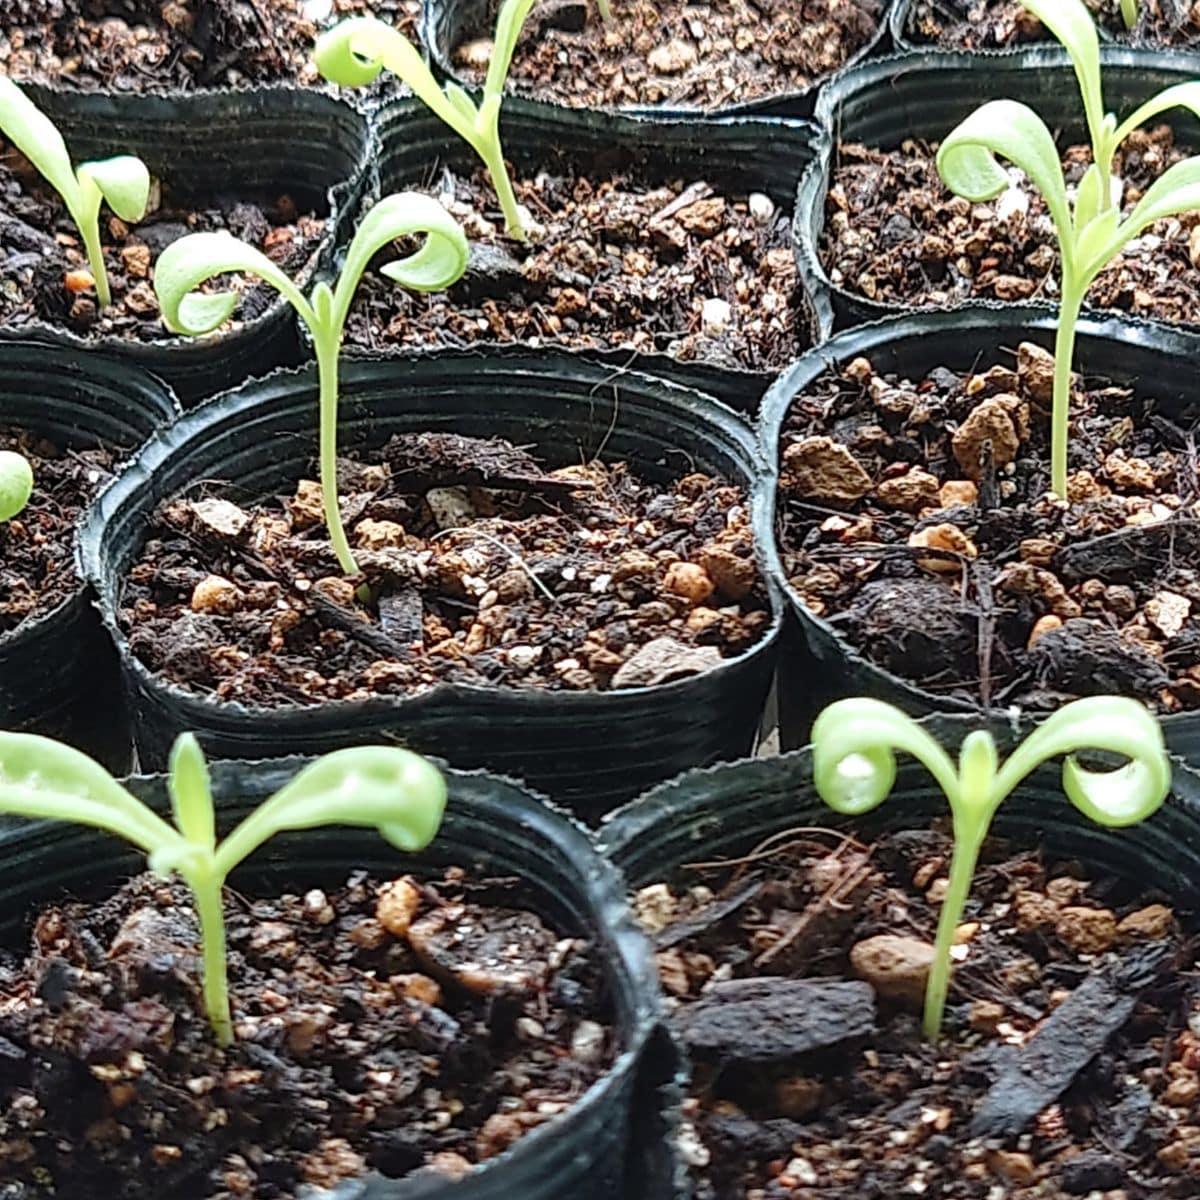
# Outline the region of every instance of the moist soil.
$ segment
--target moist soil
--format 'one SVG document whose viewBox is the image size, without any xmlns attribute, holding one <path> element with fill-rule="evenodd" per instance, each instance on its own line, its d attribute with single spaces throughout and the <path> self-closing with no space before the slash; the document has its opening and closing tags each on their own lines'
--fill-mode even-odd
<svg viewBox="0 0 1200 1200">
<path fill-rule="evenodd" d="M 151 875 L 139 876 L 102 904 L 63 903 L 36 916 L 28 957 L 10 954 L 0 969 L 5 997 L 0 1023 L 3 1056 L 0 1185 L 13 1198 L 110 1196 L 138 1200 L 285 1200 L 374 1170 L 392 1178 L 433 1174 L 456 1180 L 570 1106 L 605 1070 L 615 1053 L 602 971 L 587 942 L 560 935 L 524 906 L 511 881 L 470 882 L 456 869 L 432 884 L 403 878 L 380 886 L 360 872 L 337 890 L 252 900 L 227 892 L 226 907 L 235 1043 L 225 1051 L 216 1046 L 199 995 L 198 933 L 187 891 Z"/>
<path fill-rule="evenodd" d="M 1200 707 L 1200 591 L 1195 424 L 1165 410 L 1146 392 L 1077 379 L 1071 402 L 1069 504 L 1048 494 L 1052 355 L 1026 343 L 999 362 L 981 362 L 966 375 L 939 366 L 915 381 L 877 374 L 864 357 L 820 377 L 793 403 L 783 430 L 777 531 L 788 579 L 803 602 L 871 663 L 938 696 L 975 705 L 1015 705 L 1046 712 L 1078 696 L 1111 693 L 1134 696 L 1162 713 Z"/>
<path fill-rule="evenodd" d="M 699 4 L 678 0 L 612 0 L 613 20 L 605 23 L 594 0 L 546 0 L 530 14 L 509 75 L 510 85 L 525 94 L 586 108 L 611 108 L 634 105 L 711 109 L 803 90 L 839 69 L 875 37 L 882 19 L 881 0 L 808 0 L 800 5 L 779 0 L 731 0 Z M 455 65 L 464 77 L 481 84 L 491 56 L 495 4 L 488 24 L 475 29 L 454 51 Z"/>
<path fill-rule="evenodd" d="M 291 275 L 299 274 L 311 262 L 324 231 L 324 219 L 299 210 L 290 196 L 173 196 L 168 186 L 152 180 L 150 211 L 142 221 L 131 225 L 102 210 L 101 233 L 113 304 L 100 312 L 83 242 L 61 199 L 16 150 L 0 138 L 0 323 L 14 328 L 43 320 L 81 335 L 158 342 L 178 337 L 164 327 L 153 285 L 154 262 L 169 244 L 192 232 L 225 230 L 256 247 Z M 277 293 L 264 283 L 236 278 L 225 284 L 242 292 L 234 322 L 253 321 L 278 300 Z"/>
<path fill-rule="evenodd" d="M 420 0 L 244 0 L 6 0 L 0 19 L 0 70 L 16 79 L 126 92 L 246 85 L 280 82 L 318 84 L 321 80 L 310 59 L 317 35 L 344 16 L 373 13 L 413 38 L 419 18 Z"/>
<path fill-rule="evenodd" d="M 954 975 L 941 1042 L 924 1040 L 919 1017 L 951 845 L 940 830 L 894 833 L 868 845 L 829 830 L 783 831 L 739 865 L 686 868 L 678 886 L 654 885 L 636 894 L 636 908 L 655 945 L 671 1023 L 694 1067 L 678 1143 L 700 1200 L 780 1200 L 784 1197 L 877 1200 L 918 1193 L 947 1200 L 1028 1200 L 1082 1196 L 1097 1200 L 1159 1200 L 1195 1196 L 1200 1129 L 1192 1122 L 1200 1086 L 1193 938 L 1179 932 L 1180 918 L 1154 893 L 1139 895 L 1127 885 L 990 840 L 954 947 Z"/>
<path fill-rule="evenodd" d="M 914 44 L 932 44 L 968 50 L 995 50 L 1019 47 L 1032 42 L 1044 42 L 1052 38 L 1039 21 L 1016 0 L 913 0 L 905 28 L 907 36 Z M 1200 42 L 1200 11 L 1191 0 L 1140 0 L 1138 24 L 1129 31 L 1120 14 L 1119 0 L 1084 0 L 1105 34 L 1112 40 L 1150 47 L 1188 47 Z"/>
<path fill-rule="evenodd" d="M 115 458 L 107 449 L 74 450 L 61 448 L 46 439 L 22 432 L 0 429 L 0 450 L 14 450 L 24 455 L 34 471 L 35 485 L 30 502 L 16 518 L 0 525 L 0 636 L 14 631 L 26 620 L 45 615 L 72 596 L 80 586 L 74 563 L 75 526 L 82 511 L 111 475 Z"/>
<path fill-rule="evenodd" d="M 134 654 L 151 670 L 195 692 L 252 704 L 310 704 L 417 693 L 439 682 L 578 691 L 647 686 L 703 672 L 758 641 L 769 622 L 765 592 L 756 567 L 746 496 L 739 488 L 697 473 L 661 488 L 640 481 L 624 466 L 595 463 L 546 472 L 531 455 L 500 440 L 481 441 L 449 434 L 399 435 L 363 462 L 341 462 L 344 521 L 369 593 L 367 602 L 339 572 L 322 524 L 319 485 L 302 480 L 294 496 L 242 509 L 227 501 L 175 499 L 155 514 L 147 544 L 130 572 L 120 603 L 120 619 Z"/>
<path fill-rule="evenodd" d="M 820 255 L 833 285 L 881 304 L 948 308 L 975 299 L 1007 301 L 1058 301 L 1059 257 L 1053 224 L 1040 195 L 1019 170 L 1011 168 L 1012 188 L 990 203 L 973 204 L 947 190 L 936 171 L 937 143 L 906 141 L 898 149 L 883 151 L 854 144 L 841 145 L 827 201 Z M 1200 232 L 1200 213 L 1159 221 L 1133 241 L 1094 282 L 1088 293 L 1088 304 L 1168 321 L 1194 323 L 1200 310 Z M 1121 210 L 1126 215 L 1153 182 L 1188 153 L 1175 144 L 1169 126 L 1134 132 L 1114 160 L 1114 173 L 1123 180 Z M 1067 150 L 1062 166 L 1069 185 L 1079 182 L 1090 163 L 1090 150 L 1080 145 Z"/>
<path fill-rule="evenodd" d="M 482 169 L 467 177 L 445 170 L 433 192 L 461 223 L 472 243 L 468 274 L 450 291 L 430 295 L 408 292 L 372 271 L 364 279 L 348 323 L 348 341 L 363 347 L 457 347 L 484 342 L 564 345 L 579 350 L 631 350 L 754 372 L 781 368 L 810 343 L 809 331 L 802 311 L 789 212 L 780 211 L 766 195 L 733 195 L 703 181 L 652 182 L 635 171 L 623 169 L 597 183 L 568 166 L 513 179 L 518 198 L 532 216 L 527 246 L 506 237 L 492 186 Z"/>
</svg>

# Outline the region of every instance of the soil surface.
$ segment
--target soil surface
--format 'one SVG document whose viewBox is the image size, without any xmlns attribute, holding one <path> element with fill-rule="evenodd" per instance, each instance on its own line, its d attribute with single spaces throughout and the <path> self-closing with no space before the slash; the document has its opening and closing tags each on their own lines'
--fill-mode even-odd
<svg viewBox="0 0 1200 1200">
<path fill-rule="evenodd" d="M 1026 343 L 1014 361 L 980 362 L 971 376 L 937 368 L 914 382 L 876 374 L 866 359 L 853 360 L 841 375 L 825 373 L 794 402 L 782 436 L 778 531 L 787 576 L 805 603 L 871 662 L 935 694 L 974 704 L 1019 705 L 1046 711 L 1080 695 L 1129 694 L 1164 712 L 1200 706 L 1200 588 L 1195 425 L 1171 421 L 1148 394 L 1091 381 L 1077 385 L 1071 401 L 1069 504 L 1048 496 L 1052 355 Z"/>
<path fill-rule="evenodd" d="M 547 928 L 505 881 L 471 884 L 453 870 L 443 880 L 423 885 L 407 877 L 381 886 L 359 873 L 338 891 L 255 901 L 226 893 L 231 992 L 237 1041 L 226 1051 L 216 1046 L 198 994 L 198 933 L 188 892 L 151 875 L 140 876 L 102 904 L 67 903 L 39 913 L 28 958 L 10 956 L 0 969 L 5 998 L 0 1019 L 0 1047 L 3 1051 L 0 1182 L 6 1196 L 29 1198 L 108 1196 L 139 1200 L 284 1200 L 373 1170 L 391 1178 L 433 1173 L 455 1180 L 569 1107 L 611 1062 L 614 1050 L 603 977 L 587 943 Z"/>
<path fill-rule="evenodd" d="M 521 92 L 579 107 L 610 108 L 631 105 L 688 106 L 709 109 L 802 90 L 839 69 L 875 36 L 883 16 L 881 0 L 807 0 L 799 4 L 776 0 L 722 0 L 718 3 L 692 3 L 685 0 L 612 0 L 613 19 L 606 24 L 594 0 L 544 0 L 529 16 L 509 74 L 510 86 Z M 491 56 L 494 19 L 471 34 L 455 51 L 456 64 L 465 78 L 482 83 Z"/>
<path fill-rule="evenodd" d="M 34 471 L 35 485 L 30 502 L 16 518 L 0 525 L 0 636 L 13 631 L 26 620 L 46 614 L 73 595 L 80 585 L 74 562 L 75 525 L 83 509 L 111 476 L 114 459 L 108 449 L 64 450 L 37 436 L 0 429 L 0 450 L 14 450 L 24 455 Z"/>
<path fill-rule="evenodd" d="M 598 184 L 568 168 L 513 177 L 518 199 L 532 215 L 527 246 L 506 237 L 494 192 L 483 169 L 466 178 L 445 170 L 433 192 L 462 224 L 473 245 L 468 273 L 451 291 L 429 295 L 407 292 L 373 271 L 365 277 L 348 323 L 348 341 L 364 347 L 461 346 L 477 342 L 559 344 L 582 350 L 629 349 L 746 370 L 769 371 L 785 365 L 810 343 L 800 304 L 790 213 L 781 211 L 763 194 L 731 196 L 702 181 L 655 183 L 624 171 Z"/>
<path fill-rule="evenodd" d="M 1018 47 L 1028 43 L 1051 40 L 1051 36 L 1037 19 L 1016 0 L 913 0 L 906 26 L 908 38 L 916 44 L 933 44 L 971 50 L 992 50 Z M 1190 0 L 1140 0 L 1138 24 L 1131 30 L 1127 28 L 1120 14 L 1119 0 L 1085 0 L 1104 32 L 1113 40 L 1154 47 L 1186 47 L 1200 42 L 1200 9 Z"/>
<path fill-rule="evenodd" d="M 21 154 L 0 138 L 0 322 L 15 327 L 42 320 L 80 334 L 154 342 L 178 337 L 163 325 L 153 285 L 154 262 L 168 245 L 191 232 L 226 230 L 264 252 L 292 276 L 302 271 L 314 256 L 324 232 L 324 220 L 310 213 L 300 213 L 290 196 L 255 197 L 251 196 L 173 197 L 169 186 L 152 181 L 150 212 L 140 223 L 127 224 L 104 209 L 99 220 L 113 304 L 100 312 L 83 242 L 63 202 Z M 242 292 L 234 324 L 255 319 L 277 301 L 277 293 L 266 284 L 235 276 L 225 286 Z"/>
<path fill-rule="evenodd" d="M 654 885 L 636 894 L 636 908 L 658 949 L 659 970 L 675 1030 L 696 1066 L 679 1141 L 700 1200 L 884 1199 L 919 1193 L 945 1200 L 1030 1200 L 1084 1196 L 1092 1200 L 1163 1200 L 1196 1195 L 1200 1135 L 1194 1116 L 1200 1089 L 1200 1009 L 1191 972 L 1196 947 L 1158 894 L 1138 895 L 1113 878 L 1088 879 L 1070 865 L 1053 865 L 990 840 L 960 929 L 943 1039 L 937 1046 L 922 1038 L 919 1019 L 951 844 L 940 832 L 906 832 L 866 845 L 833 831 L 783 831 L 739 867 L 686 869 L 678 886 Z"/>
<path fill-rule="evenodd" d="M 882 151 L 857 145 L 841 145 L 827 204 L 820 256 L 834 285 L 883 304 L 946 307 L 976 299 L 1008 301 L 1036 300 L 1055 301 L 1059 295 L 1059 257 L 1054 227 L 1039 193 L 1016 168 L 1011 168 L 1012 187 L 991 203 L 973 204 L 947 190 L 936 172 L 936 143 L 907 141 L 898 150 Z M 1088 304 L 1168 321 L 1195 322 L 1200 309 L 1200 212 L 1158 222 L 1131 243 L 1097 279 L 1088 292 Z M 1150 184 L 1188 153 L 1174 144 L 1171 129 L 1162 126 L 1133 133 L 1115 160 L 1114 172 L 1123 182 L 1121 209 L 1127 215 Z M 1090 163 L 1090 150 L 1078 145 L 1067 150 L 1063 163 L 1068 185 L 1078 183 Z"/>
<path fill-rule="evenodd" d="M 397 436 L 365 463 L 342 464 L 343 518 L 372 597 L 365 605 L 339 572 L 322 523 L 319 484 L 305 480 L 290 498 L 244 510 L 222 500 L 174 500 L 159 512 L 121 598 L 121 619 L 134 653 L 152 670 L 194 691 L 251 704 L 300 704 L 415 693 L 444 680 L 488 686 L 576 690 L 645 686 L 702 672 L 747 649 L 770 624 L 765 593 L 756 566 L 746 498 L 739 488 L 696 473 L 663 488 L 639 482 L 623 465 L 590 464 L 546 472 L 530 454 L 501 441 L 480 441 L 445 433 Z"/>
<path fill-rule="evenodd" d="M 15 78 L 125 92 L 259 84 L 280 81 L 314 84 L 322 82 L 310 58 L 316 35 L 345 16 L 373 13 L 414 38 L 420 10 L 419 0 L 6 0 L 0 18 L 0 70 Z"/>
</svg>

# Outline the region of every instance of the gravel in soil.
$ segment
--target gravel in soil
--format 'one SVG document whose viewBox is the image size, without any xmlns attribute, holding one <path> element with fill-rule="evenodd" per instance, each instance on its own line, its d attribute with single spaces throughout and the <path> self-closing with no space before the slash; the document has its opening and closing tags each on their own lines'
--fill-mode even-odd
<svg viewBox="0 0 1200 1200">
<path fill-rule="evenodd" d="M 854 144 L 841 145 L 826 206 L 826 226 L 821 238 L 821 256 L 833 285 L 882 304 L 946 308 L 975 299 L 1007 301 L 1058 301 L 1059 257 L 1053 224 L 1040 195 L 1018 168 L 1009 168 L 1011 187 L 993 202 L 974 204 L 949 192 L 936 172 L 936 143 L 906 141 L 898 149 L 883 151 Z M 1173 322 L 1195 322 L 1200 306 L 1200 212 L 1157 222 L 1128 245 L 1094 282 L 1087 296 L 1090 305 Z M 1160 126 L 1133 133 L 1114 160 L 1114 174 L 1121 179 L 1121 212 L 1127 214 L 1156 179 L 1188 153 L 1174 143 L 1170 127 Z M 1091 161 L 1088 148 L 1074 145 L 1064 154 L 1064 172 L 1069 185 L 1078 183 Z"/>
<path fill-rule="evenodd" d="M 80 585 L 74 562 L 75 525 L 83 509 L 111 476 L 114 459 L 108 449 L 77 450 L 63 449 L 42 438 L 30 434 L 0 429 L 0 450 L 14 450 L 23 454 L 33 467 L 35 486 L 29 505 L 14 519 L 0 524 L 0 635 L 13 632 L 27 620 L 45 615 L 72 596 Z"/>
<path fill-rule="evenodd" d="M 61 199 L 20 154 L 0 138 L 0 322 L 12 328 L 43 320 L 81 335 L 157 342 L 178 337 L 164 327 L 153 286 L 154 264 L 166 246 L 191 232 L 226 230 L 257 248 L 290 274 L 297 274 L 310 264 L 324 231 L 324 218 L 300 212 L 290 196 L 174 196 L 168 184 L 152 179 L 150 210 L 141 222 L 129 225 L 104 209 L 101 216 L 101 235 L 113 304 L 100 312 L 83 242 Z M 232 328 L 259 316 L 277 301 L 277 293 L 268 285 L 236 275 L 220 286 L 242 293 Z"/>
<path fill-rule="evenodd" d="M 510 85 L 524 93 L 580 107 L 607 108 L 636 105 L 711 109 L 803 90 L 839 69 L 874 37 L 883 18 L 880 0 L 807 0 L 799 5 L 777 0 L 725 0 L 721 3 L 693 3 L 682 0 L 612 0 L 613 20 L 605 23 L 594 0 L 544 0 L 529 16 L 509 74 Z M 481 84 L 492 54 L 494 19 L 474 31 L 455 51 L 456 65 L 465 77 Z"/>
<path fill-rule="evenodd" d="M 428 1176 L 457 1180 L 571 1106 L 611 1063 L 615 1049 L 602 972 L 587 942 L 557 932 L 526 908 L 512 881 L 470 881 L 455 869 L 428 884 L 406 877 L 380 883 L 358 872 L 337 890 L 252 900 L 228 892 L 226 902 L 235 1044 L 220 1050 L 204 1017 L 198 984 L 198 931 L 187 890 L 143 874 L 102 904 L 62 903 L 37 914 L 27 957 L 9 954 L 1 967 L 0 1048 L 3 1052 L 0 1181 L 6 1194 L 29 1199 L 110 1195 L 136 1200 L 279 1200 L 375 1171 L 389 1177 Z"/>
<path fill-rule="evenodd" d="M 948 1200 L 1046 1200 L 1070 1196 L 1130 1200 L 1195 1196 L 1200 1130 L 1194 1118 L 1200 1090 L 1200 1004 L 1190 972 L 1197 946 L 1164 897 L 990 840 L 957 939 L 944 1039 L 935 1045 L 921 1037 L 920 1014 L 951 846 L 940 829 L 891 834 L 869 845 L 831 830 L 783 831 L 742 863 L 686 869 L 678 884 L 653 884 L 635 895 L 635 912 L 654 942 L 670 1020 L 695 1066 L 678 1141 L 699 1200 L 775 1200 L 830 1196 L 839 1200 L 921 1194 Z"/>
<path fill-rule="evenodd" d="M 1113 693 L 1135 696 L 1162 713 L 1200 707 L 1200 573 L 1196 572 L 1198 471 L 1194 424 L 1172 420 L 1146 392 L 1077 379 L 1071 406 L 1069 503 L 1049 495 L 1049 421 L 1053 360 L 1046 350 L 1024 343 L 1013 361 L 978 364 L 973 374 L 959 374 L 939 366 L 915 381 L 877 374 L 865 357 L 818 378 L 792 405 L 781 436 L 778 535 L 788 580 L 812 612 L 829 620 L 839 636 L 879 667 L 939 696 L 966 703 L 1050 710 L 1081 695 Z"/>
<path fill-rule="evenodd" d="M 933 44 L 967 50 L 996 50 L 1014 48 L 1033 42 L 1052 40 L 1040 21 L 1016 0 L 913 0 L 906 27 L 907 36 L 916 44 Z M 1120 14 L 1119 0 L 1084 0 L 1104 31 L 1114 40 L 1150 47 L 1190 47 L 1200 41 L 1200 7 L 1191 0 L 1140 0 L 1138 23 L 1129 31 Z"/>
<path fill-rule="evenodd" d="M 790 213 L 779 211 L 767 195 L 739 195 L 702 181 L 652 182 L 626 161 L 611 175 L 588 174 L 566 164 L 513 180 L 519 200 L 532 215 L 527 246 L 507 238 L 492 187 L 482 169 L 467 177 L 445 170 L 432 191 L 461 223 L 473 245 L 467 276 L 449 291 L 430 295 L 405 291 L 373 271 L 365 277 L 348 322 L 348 341 L 364 347 L 461 346 L 483 342 L 565 345 L 580 350 L 628 349 L 745 370 L 768 371 L 782 367 L 810 343 L 801 308 Z"/>
<path fill-rule="evenodd" d="M 371 12 L 414 38 L 420 14 L 420 0 L 89 0 L 6 0 L 0 20 L 0 69 L 12 78 L 126 92 L 260 84 L 278 82 L 321 83 L 310 56 L 317 35 L 343 17 Z"/>
<path fill-rule="evenodd" d="M 746 497 L 739 488 L 697 473 L 664 487 L 645 484 L 621 464 L 592 464 L 545 471 L 531 455 L 500 440 L 483 441 L 446 434 L 398 435 L 365 463 L 342 461 L 343 518 L 372 599 L 366 604 L 339 571 L 323 527 L 319 484 L 304 479 L 291 497 L 245 509 L 216 498 L 171 501 L 153 518 L 148 542 L 126 579 L 119 614 L 133 651 L 148 668 L 194 691 L 241 703 L 304 705 L 419 692 L 439 682 L 574 691 L 647 686 L 700 673 L 745 650 L 762 636 L 771 618 L 756 565 Z"/>
</svg>

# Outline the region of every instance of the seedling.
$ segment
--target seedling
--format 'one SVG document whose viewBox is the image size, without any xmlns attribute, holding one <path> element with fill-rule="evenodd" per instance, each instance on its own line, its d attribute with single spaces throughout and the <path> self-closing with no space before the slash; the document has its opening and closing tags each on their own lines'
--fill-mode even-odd
<svg viewBox="0 0 1200 1200">
<path fill-rule="evenodd" d="M 469 248 L 461 228 L 435 199 L 416 193 L 394 193 L 372 207 L 356 231 L 334 289 L 323 281 L 316 284 L 309 300 L 283 271 L 261 252 L 225 232 L 189 234 L 168 246 L 156 264 L 154 284 L 165 323 L 176 332 L 196 336 L 214 331 L 232 315 L 239 297 L 233 292 L 203 292 L 195 290 L 214 277 L 229 272 L 245 272 L 262 278 L 290 302 L 311 333 L 319 374 L 319 458 L 323 508 L 332 546 L 343 571 L 350 576 L 358 571 L 341 519 L 337 481 L 338 361 L 345 322 L 357 287 L 372 258 L 392 241 L 405 236 L 424 235 L 426 241 L 411 255 L 381 267 L 382 274 L 403 286 L 421 292 L 440 291 L 457 281 L 466 270 Z"/>
<path fill-rule="evenodd" d="M 178 738 L 171 754 L 168 779 L 175 829 L 140 801 L 87 755 L 50 739 L 30 734 L 0 732 L 0 812 L 93 826 L 124 838 L 146 852 L 150 869 L 163 875 L 178 874 L 194 895 L 201 937 L 204 1005 L 218 1043 L 227 1047 L 234 1039 L 229 998 L 222 890 L 229 873 L 265 842 L 280 832 L 338 825 L 373 828 L 396 848 L 409 853 L 423 850 L 439 831 L 446 800 L 445 780 L 429 762 L 408 750 L 378 746 L 335 751 L 310 764 L 237 826 L 220 844 L 216 840 L 214 808 L 207 765 L 198 743 L 190 733 Z"/>
<path fill-rule="evenodd" d="M 950 977 L 952 945 L 969 894 L 981 847 L 998 807 L 1034 769 L 1052 757 L 1066 754 L 1061 776 L 1066 797 L 1086 816 L 1104 827 L 1121 828 L 1146 819 L 1161 806 L 1170 788 L 1171 772 L 1160 726 L 1143 705 L 1128 698 L 1106 696 L 1081 699 L 1066 705 L 1031 733 L 1001 766 L 993 737 L 985 731 L 972 731 L 962 743 L 958 766 L 926 730 L 891 705 L 865 698 L 842 700 L 823 710 L 812 729 L 814 783 L 823 800 L 837 812 L 857 817 L 881 805 L 896 784 L 896 751 L 910 753 L 928 769 L 947 798 L 953 817 L 954 848 L 925 998 L 924 1032 L 935 1040 L 941 1028 Z M 1073 756 L 1081 750 L 1103 750 L 1130 760 L 1116 771 L 1085 771 Z"/>
<path fill-rule="evenodd" d="M 1112 164 L 1115 152 L 1134 130 L 1171 108 L 1182 107 L 1200 115 L 1200 81 L 1172 86 L 1144 104 L 1122 123 L 1104 110 L 1098 40 L 1093 20 L 1081 0 L 1021 0 L 1068 49 L 1078 79 L 1094 158 L 1073 196 L 1069 196 L 1053 136 L 1041 118 L 1025 104 L 1009 99 L 988 102 L 961 123 L 943 142 L 936 160 L 942 179 L 952 191 L 976 203 L 994 199 L 1010 186 L 1009 177 L 996 160 L 997 154 L 1019 167 L 1043 196 L 1056 229 L 1061 258 L 1061 290 L 1052 409 L 1051 484 L 1058 497 L 1066 500 L 1068 432 L 1071 374 L 1077 324 L 1086 291 L 1097 276 L 1133 238 L 1158 220 L 1200 208 L 1200 157 L 1191 157 L 1173 166 L 1150 187 L 1123 221 L 1113 195 Z"/>
<path fill-rule="evenodd" d="M 10 521 L 22 512 L 28 503 L 32 493 L 34 482 L 32 469 L 28 461 L 19 453 L 12 451 L 0 451 L 0 525 Z"/>
<path fill-rule="evenodd" d="M 147 166 L 137 157 L 125 155 L 84 163 L 74 169 L 64 141 L 57 128 L 9 78 L 0 76 L 0 130 L 58 192 L 82 237 L 100 305 L 107 308 L 112 298 L 100 239 L 99 218 L 101 202 L 106 200 L 114 213 L 124 221 L 137 222 L 144 215 L 149 199 L 150 178 Z"/>
<path fill-rule="evenodd" d="M 1131 30 L 1136 26 L 1139 15 L 1139 7 L 1138 0 L 1120 0 L 1120 12 L 1127 29 Z"/>
<path fill-rule="evenodd" d="M 613 16 L 610 0 L 597 0 L 597 7 L 603 21 L 607 23 L 612 22 Z"/>
<path fill-rule="evenodd" d="M 419 51 L 397 30 L 374 17 L 349 18 L 318 38 L 313 58 L 324 79 L 350 88 L 370 85 L 385 67 L 407 85 L 432 111 L 471 146 L 487 168 L 500 203 L 509 236 L 525 242 L 527 237 L 504 157 L 499 128 L 504 87 L 521 29 L 536 0 L 504 0 L 498 12 L 492 54 L 478 108 L 464 89 L 452 81 L 441 88 Z"/>
</svg>

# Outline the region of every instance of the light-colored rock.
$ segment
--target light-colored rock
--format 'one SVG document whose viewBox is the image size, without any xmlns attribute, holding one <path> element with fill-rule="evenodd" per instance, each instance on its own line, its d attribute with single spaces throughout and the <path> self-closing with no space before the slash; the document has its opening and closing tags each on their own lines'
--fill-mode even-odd
<svg viewBox="0 0 1200 1200">
<path fill-rule="evenodd" d="M 783 455 L 781 482 L 785 489 L 803 497 L 839 503 L 851 503 L 864 497 L 871 490 L 871 478 L 846 446 L 825 436 L 809 436 L 787 445 Z"/>
<path fill-rule="evenodd" d="M 881 502 L 891 507 L 908 512 L 918 512 L 925 508 L 936 506 L 939 502 L 940 489 L 936 477 L 917 467 L 913 467 L 904 474 L 885 480 L 878 485 L 876 493 Z"/>
<path fill-rule="evenodd" d="M 1015 459 L 1020 443 L 1017 430 L 1009 410 L 1020 403 L 1016 397 L 993 396 L 979 402 L 952 437 L 952 451 L 963 473 L 972 480 L 979 480 L 981 471 L 980 456 L 985 441 L 991 440 L 993 461 L 997 468 L 1005 466 Z"/>
<path fill-rule="evenodd" d="M 855 974 L 869 984 L 882 997 L 906 1004 L 920 1004 L 924 999 L 925 991 L 934 958 L 934 946 L 915 937 L 887 934 L 882 934 L 860 941 L 850 951 L 850 961 Z"/>
</svg>

